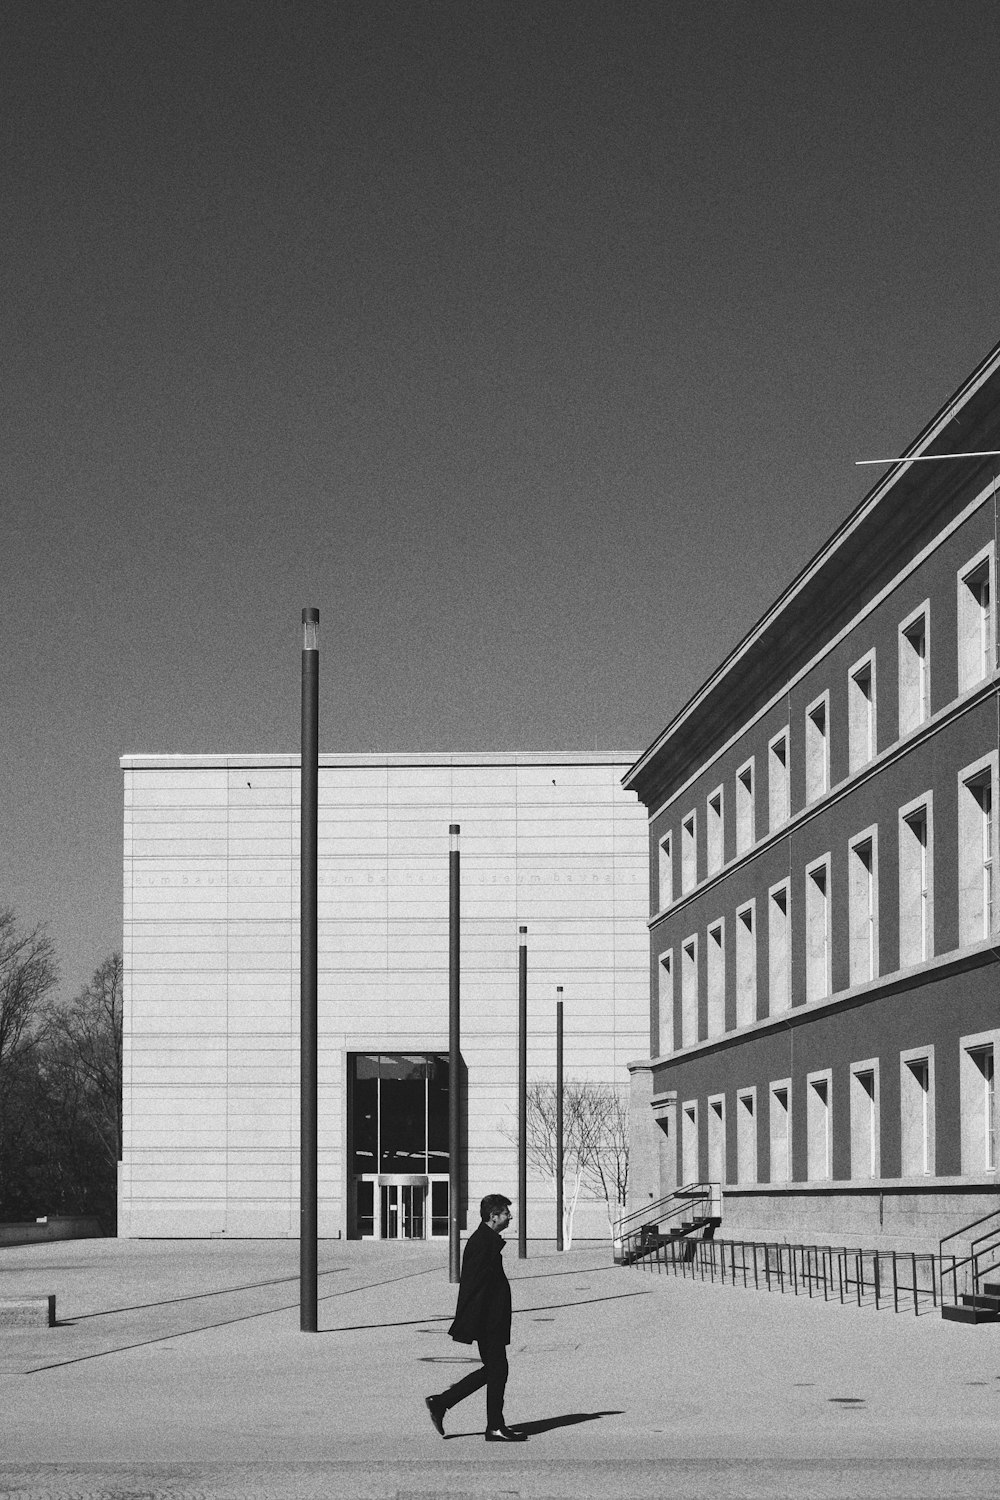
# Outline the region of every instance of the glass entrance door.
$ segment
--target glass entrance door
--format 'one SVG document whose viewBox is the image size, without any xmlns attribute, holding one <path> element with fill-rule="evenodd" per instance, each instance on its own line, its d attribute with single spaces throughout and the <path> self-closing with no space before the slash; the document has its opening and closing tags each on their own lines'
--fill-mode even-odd
<svg viewBox="0 0 1000 1500">
<path fill-rule="evenodd" d="M 359 1178 L 355 1181 L 357 1230 L 360 1238 L 368 1239 L 397 1240 L 447 1238 L 449 1228 L 448 1209 L 449 1182 L 447 1178 L 379 1175 Z"/>
<path fill-rule="evenodd" d="M 380 1182 L 380 1238 L 385 1239 L 425 1239 L 425 1212 L 426 1186 L 409 1183 L 392 1183 Z"/>
<path fill-rule="evenodd" d="M 448 1058 L 435 1054 L 355 1054 L 348 1059 L 348 1135 L 353 1181 L 354 1203 L 349 1232 L 361 1238 L 387 1240 L 445 1238 L 448 1234 Z"/>
</svg>

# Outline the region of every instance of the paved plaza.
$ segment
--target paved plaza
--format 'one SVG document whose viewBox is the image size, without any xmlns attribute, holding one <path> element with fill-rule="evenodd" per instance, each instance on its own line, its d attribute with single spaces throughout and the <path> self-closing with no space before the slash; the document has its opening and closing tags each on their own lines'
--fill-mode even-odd
<svg viewBox="0 0 1000 1500">
<path fill-rule="evenodd" d="M 327 1242 L 320 1246 L 320 1333 L 308 1336 L 298 1329 L 298 1246 L 288 1241 L 140 1241 L 88 1240 L 0 1250 L 0 1296 L 56 1293 L 59 1327 L 0 1334 L 0 1496 L 338 1497 L 817 1496 L 994 1496 L 1000 1443 L 1000 1326 L 968 1327 L 940 1319 L 697 1282 L 612 1266 L 608 1246 L 588 1244 L 561 1255 L 544 1246 L 518 1262 L 515 1241 L 505 1251 L 516 1307 L 506 1417 L 529 1432 L 529 1441 L 515 1449 L 485 1446 L 483 1393 L 448 1414 L 443 1443 L 430 1426 L 423 1398 L 456 1380 L 475 1355 L 446 1337 L 454 1303 L 445 1246 Z"/>
</svg>

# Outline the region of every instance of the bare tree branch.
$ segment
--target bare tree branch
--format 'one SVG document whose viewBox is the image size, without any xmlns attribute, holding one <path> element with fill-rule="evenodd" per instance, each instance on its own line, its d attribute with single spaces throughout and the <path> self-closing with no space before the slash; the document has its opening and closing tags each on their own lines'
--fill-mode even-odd
<svg viewBox="0 0 1000 1500">
<path fill-rule="evenodd" d="M 42 1003 L 56 982 L 57 974 L 53 946 L 44 928 L 40 925 L 30 932 L 19 932 L 13 909 L 0 909 L 0 1081 L 4 1070 L 12 1064 L 20 1051 L 31 1044 L 34 1038 L 35 1024 L 40 1018 Z"/>
<path fill-rule="evenodd" d="M 44 1003 L 57 978 L 53 946 L 43 926 L 38 926 L 28 933 L 19 929 L 13 909 L 0 909 L 0 1212 L 7 1199 L 11 1173 L 24 1150 L 29 1112 L 25 1108 L 25 1089 L 32 1056 L 38 1043 L 44 1015 Z"/>
<path fill-rule="evenodd" d="M 101 1141 L 110 1163 L 117 1163 L 122 1153 L 122 1041 L 123 973 L 122 954 L 115 952 L 105 959 L 90 980 L 68 1006 L 51 1006 L 46 1019 L 46 1040 L 49 1044 L 52 1068 L 72 1075 L 81 1092 L 81 1107 Z"/>
<path fill-rule="evenodd" d="M 610 1229 L 624 1208 L 627 1193 L 629 1148 L 628 1107 L 624 1091 L 612 1084 L 566 1081 L 563 1091 L 564 1183 L 564 1239 L 568 1248 L 571 1244 L 575 1211 L 583 1186 L 605 1200 Z M 554 1083 L 538 1082 L 528 1085 L 526 1155 L 528 1163 L 539 1174 L 555 1182 L 557 1166 L 556 1092 Z M 506 1139 L 517 1145 L 517 1126 L 502 1129 Z"/>
</svg>

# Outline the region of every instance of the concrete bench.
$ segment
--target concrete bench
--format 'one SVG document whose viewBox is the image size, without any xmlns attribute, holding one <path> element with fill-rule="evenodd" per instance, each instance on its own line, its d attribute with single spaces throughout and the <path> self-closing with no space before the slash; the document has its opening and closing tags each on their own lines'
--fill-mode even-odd
<svg viewBox="0 0 1000 1500">
<path fill-rule="evenodd" d="M 0 1331 L 42 1327 L 51 1327 L 55 1325 L 55 1294 L 44 1296 L 0 1298 Z"/>
</svg>

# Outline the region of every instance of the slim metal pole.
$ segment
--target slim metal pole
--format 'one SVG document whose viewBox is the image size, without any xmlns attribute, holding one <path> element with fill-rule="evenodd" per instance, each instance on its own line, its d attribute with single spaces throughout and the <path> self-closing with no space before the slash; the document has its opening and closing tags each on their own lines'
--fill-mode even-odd
<svg viewBox="0 0 1000 1500">
<path fill-rule="evenodd" d="M 563 1118 L 563 1003 L 561 997 L 556 1004 L 556 1245 L 557 1251 L 564 1251 L 563 1210 L 564 1139 Z M 557 986 L 556 995 L 562 997 L 563 986 Z"/>
<path fill-rule="evenodd" d="M 525 1259 L 527 1255 L 526 1221 L 527 1217 L 527 926 L 519 926 L 519 993 L 518 1016 L 518 1259 Z"/>
<path fill-rule="evenodd" d="M 450 842 L 449 865 L 449 1280 L 454 1284 L 460 1280 L 461 1256 L 460 1231 L 460 1194 L 461 1190 L 460 1151 L 460 864 L 459 838 L 460 825 L 452 823 L 449 828 Z"/>
<path fill-rule="evenodd" d="M 317 977 L 318 736 L 319 643 L 318 638 L 319 610 L 309 607 L 302 611 L 301 758 L 300 928 L 300 1331 L 318 1331 L 318 1213 L 317 1208 L 318 1186 L 317 1155 L 318 1148 Z"/>
</svg>

